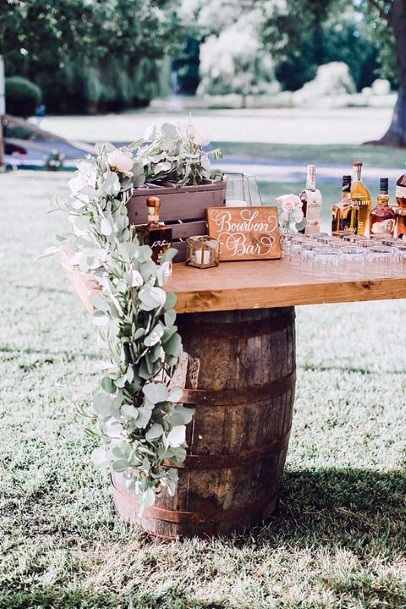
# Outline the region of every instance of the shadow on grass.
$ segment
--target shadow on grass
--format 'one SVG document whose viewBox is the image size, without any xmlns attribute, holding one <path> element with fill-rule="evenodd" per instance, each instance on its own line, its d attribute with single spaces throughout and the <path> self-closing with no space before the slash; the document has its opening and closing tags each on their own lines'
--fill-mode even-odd
<svg viewBox="0 0 406 609">
<path fill-rule="evenodd" d="M 109 594 L 104 595 L 87 593 L 79 590 L 64 591 L 60 590 L 54 593 L 44 589 L 44 591 L 2 594 L 0 591 L 0 609 L 108 609 L 112 608 L 125 609 L 232 609 L 228 603 L 206 603 L 190 598 L 182 591 L 177 589 L 169 590 L 162 594 L 153 594 L 142 592 L 131 594 L 131 598 L 125 598 L 121 596 Z"/>
<path fill-rule="evenodd" d="M 330 468 L 318 470 L 286 470 L 283 480 L 279 512 L 266 526 L 251 532 L 250 539 L 255 539 L 257 543 L 275 546 L 286 545 L 302 548 L 312 546 L 330 549 L 347 548 L 362 556 L 381 554 L 391 559 L 403 552 L 406 526 L 404 499 L 406 488 L 406 476 L 401 472 L 382 473 L 375 471 L 349 468 L 344 470 Z M 246 543 L 248 537 L 237 536 L 234 541 L 239 545 Z"/>
</svg>

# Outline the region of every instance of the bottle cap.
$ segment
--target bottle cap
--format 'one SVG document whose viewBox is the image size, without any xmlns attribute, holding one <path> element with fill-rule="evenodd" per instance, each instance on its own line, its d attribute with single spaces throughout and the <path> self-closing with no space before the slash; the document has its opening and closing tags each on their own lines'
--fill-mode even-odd
<svg viewBox="0 0 406 609">
<path fill-rule="evenodd" d="M 152 207 L 157 208 L 159 209 L 161 205 L 161 201 L 158 197 L 154 196 L 151 196 L 147 198 L 146 203 L 148 207 Z"/>
<path fill-rule="evenodd" d="M 362 167 L 362 162 L 354 162 L 353 165 L 353 167 Z"/>
<path fill-rule="evenodd" d="M 388 178 L 380 178 L 380 189 L 381 193 L 382 191 L 386 193 L 388 192 Z"/>
<path fill-rule="evenodd" d="M 351 188 L 351 184 L 352 180 L 351 176 L 347 175 L 343 175 L 345 176 L 342 176 L 342 191 L 345 192 L 350 192 Z"/>
</svg>

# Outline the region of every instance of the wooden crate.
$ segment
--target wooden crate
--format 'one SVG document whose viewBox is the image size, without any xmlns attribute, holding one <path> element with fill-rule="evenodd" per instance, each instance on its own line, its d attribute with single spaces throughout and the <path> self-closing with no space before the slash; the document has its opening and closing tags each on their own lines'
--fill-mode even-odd
<svg viewBox="0 0 406 609">
<path fill-rule="evenodd" d="M 200 235 L 207 235 L 206 211 L 208 207 L 217 207 L 225 205 L 226 182 L 215 181 L 205 184 L 190 186 L 158 187 L 150 188 L 141 187 L 134 190 L 134 193 L 127 205 L 130 224 L 138 225 L 147 223 L 147 210 L 146 201 L 148 196 L 156 196 L 161 199 L 160 220 L 171 226 L 173 235 L 173 247 L 179 252 L 173 261 L 178 262 L 186 261 L 186 237 Z"/>
</svg>

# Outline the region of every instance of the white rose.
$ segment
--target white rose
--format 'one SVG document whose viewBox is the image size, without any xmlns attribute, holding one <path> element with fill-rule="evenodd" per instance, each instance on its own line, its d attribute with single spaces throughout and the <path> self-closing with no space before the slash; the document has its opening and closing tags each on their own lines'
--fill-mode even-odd
<svg viewBox="0 0 406 609">
<path fill-rule="evenodd" d="M 204 147 L 210 144 L 210 138 L 205 134 L 201 132 L 195 130 L 194 137 L 194 143 L 198 146 Z"/>
<path fill-rule="evenodd" d="M 128 177 L 132 177 L 132 173 L 131 170 L 134 163 L 133 159 L 128 156 L 120 150 L 115 150 L 107 154 L 107 160 L 111 168 L 116 171 L 128 176 Z"/>
</svg>

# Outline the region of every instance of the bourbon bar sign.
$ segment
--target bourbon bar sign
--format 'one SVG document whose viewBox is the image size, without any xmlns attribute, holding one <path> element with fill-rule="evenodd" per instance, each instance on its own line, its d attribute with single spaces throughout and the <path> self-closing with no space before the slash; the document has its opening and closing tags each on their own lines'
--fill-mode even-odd
<svg viewBox="0 0 406 609">
<path fill-rule="evenodd" d="M 210 237 L 218 240 L 220 244 L 220 260 L 242 260 L 275 259 L 281 257 L 277 207 L 271 206 L 267 207 L 234 207 L 208 208 L 208 224 Z"/>
</svg>

